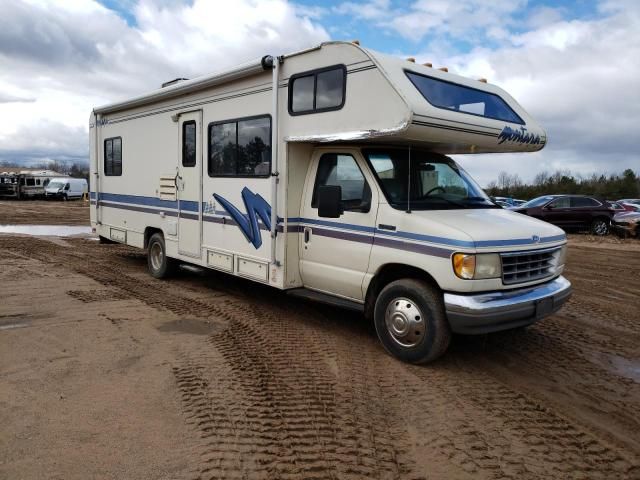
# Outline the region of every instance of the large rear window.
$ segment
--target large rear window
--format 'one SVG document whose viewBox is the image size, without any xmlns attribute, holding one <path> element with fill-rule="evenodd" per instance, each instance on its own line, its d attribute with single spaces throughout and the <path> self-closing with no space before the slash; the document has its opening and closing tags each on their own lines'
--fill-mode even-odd
<svg viewBox="0 0 640 480">
<path fill-rule="evenodd" d="M 478 116 L 520 124 L 525 123 L 500 96 L 484 91 L 407 71 L 406 74 L 410 80 L 428 102 L 436 107 Z"/>
</svg>

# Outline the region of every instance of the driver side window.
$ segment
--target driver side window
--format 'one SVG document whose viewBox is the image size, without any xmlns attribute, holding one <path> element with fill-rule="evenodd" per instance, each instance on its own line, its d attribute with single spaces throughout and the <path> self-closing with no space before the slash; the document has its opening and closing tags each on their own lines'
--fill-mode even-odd
<svg viewBox="0 0 640 480">
<path fill-rule="evenodd" d="M 370 212 L 371 202 L 371 190 L 354 157 L 349 154 L 328 153 L 321 156 L 318 166 L 312 199 L 312 207 L 317 209 L 317 193 L 318 187 L 326 185 L 337 186 L 341 186 L 343 207 L 345 211 L 353 211 L 365 213 Z"/>
<path fill-rule="evenodd" d="M 550 205 L 554 208 L 570 208 L 570 197 L 562 197 L 553 201 Z"/>
</svg>

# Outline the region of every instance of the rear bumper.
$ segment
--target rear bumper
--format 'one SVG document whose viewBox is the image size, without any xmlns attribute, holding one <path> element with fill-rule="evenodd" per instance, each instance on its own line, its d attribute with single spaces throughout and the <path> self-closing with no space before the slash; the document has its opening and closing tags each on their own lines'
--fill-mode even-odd
<svg viewBox="0 0 640 480">
<path fill-rule="evenodd" d="M 452 331 L 456 333 L 469 334 L 481 334 L 510 329 L 531 324 L 557 311 L 570 298 L 572 290 L 570 282 L 561 276 L 549 282 L 539 285 L 520 289 L 465 295 L 449 293 L 444 293 L 444 300 L 446 312 Z"/>
</svg>

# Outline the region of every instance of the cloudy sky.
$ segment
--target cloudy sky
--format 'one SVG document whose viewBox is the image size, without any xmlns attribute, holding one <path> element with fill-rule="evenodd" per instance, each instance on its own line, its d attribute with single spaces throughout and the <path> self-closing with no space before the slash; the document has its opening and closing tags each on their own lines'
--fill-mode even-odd
<svg viewBox="0 0 640 480">
<path fill-rule="evenodd" d="M 21 160 L 28 164 L 45 160 L 86 160 L 88 153 L 88 119 L 92 107 L 159 87 L 162 82 L 175 77 L 191 78 L 268 54 L 283 53 L 333 39 L 360 39 L 362 46 L 447 67 L 450 71 L 475 78 L 485 77 L 509 91 L 546 128 L 550 142 L 542 152 L 531 154 L 463 156 L 456 158 L 484 185 L 504 170 L 530 180 L 540 170 L 569 169 L 577 173 L 617 172 L 629 167 L 640 171 L 640 155 L 636 141 L 640 135 L 640 0 L 577 0 L 573 2 L 520 0 L 375 0 L 371 1 L 271 0 L 101 0 L 0 0 L 0 160 Z"/>
</svg>

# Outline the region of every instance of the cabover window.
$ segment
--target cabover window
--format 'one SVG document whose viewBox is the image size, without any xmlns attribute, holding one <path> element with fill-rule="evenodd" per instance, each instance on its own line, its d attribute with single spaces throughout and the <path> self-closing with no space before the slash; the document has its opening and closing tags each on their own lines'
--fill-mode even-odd
<svg viewBox="0 0 640 480">
<path fill-rule="evenodd" d="M 235 177 L 269 177 L 271 170 L 271 116 L 253 117 L 209 124 L 208 130 L 209 146 L 208 172 L 209 176 L 216 177 L 226 176 Z"/>
<path fill-rule="evenodd" d="M 104 140 L 104 172 L 106 176 L 118 176 L 122 175 L 122 141 L 121 137 L 110 138 Z"/>
<path fill-rule="evenodd" d="M 405 71 L 406 75 L 427 101 L 435 107 L 461 112 L 469 114 L 523 125 L 525 123 L 500 96 L 481 90 L 422 75 L 413 72 Z"/>
<path fill-rule="evenodd" d="M 346 70 L 345 65 L 338 65 L 291 76 L 289 84 L 289 114 L 296 115 L 314 113 L 341 109 L 345 102 Z"/>
</svg>

